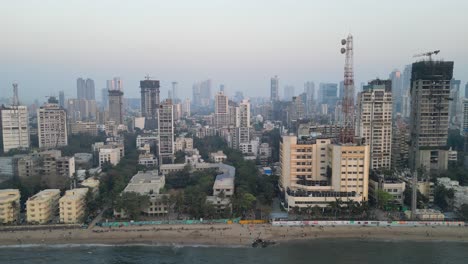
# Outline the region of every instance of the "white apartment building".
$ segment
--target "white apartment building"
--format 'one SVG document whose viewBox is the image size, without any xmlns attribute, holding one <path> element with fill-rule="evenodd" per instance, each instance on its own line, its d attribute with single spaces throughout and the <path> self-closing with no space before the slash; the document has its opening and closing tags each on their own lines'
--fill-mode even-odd
<svg viewBox="0 0 468 264">
<path fill-rule="evenodd" d="M 118 164 L 120 162 L 121 156 L 121 150 L 118 146 L 112 145 L 105 145 L 99 149 L 99 166 L 102 167 L 102 165 L 108 162 L 114 166 Z"/>
<path fill-rule="evenodd" d="M 29 128 L 29 119 L 28 110 L 26 106 L 21 106 L 1 107 L 0 105 L 0 124 L 1 130 L 0 130 L 3 141 L 3 151 L 7 152 L 12 149 L 26 149 L 30 147 Z"/>
<path fill-rule="evenodd" d="M 191 138 L 179 137 L 175 139 L 174 146 L 175 152 L 180 151 L 192 151 L 193 149 L 193 139 Z"/>
</svg>

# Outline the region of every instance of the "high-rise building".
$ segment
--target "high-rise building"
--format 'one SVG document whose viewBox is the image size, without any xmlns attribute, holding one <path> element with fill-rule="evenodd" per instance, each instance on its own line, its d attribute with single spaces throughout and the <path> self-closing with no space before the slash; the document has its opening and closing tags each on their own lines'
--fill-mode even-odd
<svg viewBox="0 0 468 264">
<path fill-rule="evenodd" d="M 403 118 L 409 118 L 411 109 L 410 106 L 411 99 L 410 97 L 411 77 L 412 65 L 406 65 L 402 75 L 402 89 L 401 93 L 402 97 L 401 112 Z"/>
<path fill-rule="evenodd" d="M 83 78 L 78 78 L 77 81 L 77 97 L 78 99 L 95 100 L 95 87 L 94 82 L 93 80 L 88 78 L 89 79 L 84 80 Z"/>
<path fill-rule="evenodd" d="M 271 78 L 270 95 L 270 100 L 273 101 L 279 101 L 279 80 L 278 76 L 275 76 Z"/>
<path fill-rule="evenodd" d="M 462 100 L 463 111 L 462 109 L 463 114 L 463 118 L 461 126 L 461 135 L 464 136 L 468 136 L 468 99 L 466 98 Z"/>
<path fill-rule="evenodd" d="M 394 71 L 390 73 L 389 78 L 391 80 L 392 86 L 393 107 L 393 117 L 395 117 L 397 113 L 401 113 L 402 111 L 402 95 L 403 97 L 402 90 L 402 78 L 401 73 L 399 70 L 395 69 Z"/>
<path fill-rule="evenodd" d="M 145 117 L 145 128 L 150 130 L 157 129 L 158 125 L 157 121 L 158 119 L 158 114 L 160 103 L 160 84 L 159 80 L 151 80 L 148 79 L 140 81 L 141 97 L 141 108 L 142 116 Z"/>
<path fill-rule="evenodd" d="M 301 99 L 301 96 L 293 96 L 291 102 L 287 102 L 289 103 L 287 112 L 288 118 L 288 127 L 292 127 L 292 124 L 305 117 L 305 106 L 303 102 L 303 99 Z M 302 96 L 305 97 L 307 96 Z"/>
<path fill-rule="evenodd" d="M 408 168 L 409 158 L 409 145 L 410 137 L 409 128 L 408 124 L 403 121 L 402 118 L 397 118 L 394 123 L 392 131 L 392 149 L 391 156 L 392 168 L 400 170 Z"/>
<path fill-rule="evenodd" d="M 464 97 L 467 98 L 468 98 L 468 81 L 465 85 L 465 92 Z"/>
<path fill-rule="evenodd" d="M 29 128 L 29 117 L 28 110 L 26 106 L 13 105 L 9 107 L 0 106 L 0 122 L 1 130 L 0 130 L 3 142 L 3 151 L 7 152 L 12 149 L 26 149 L 30 147 Z"/>
<path fill-rule="evenodd" d="M 101 106 L 102 110 L 106 110 L 108 107 L 108 102 L 109 100 L 108 95 L 108 91 L 111 89 L 107 88 L 103 88 L 102 90 L 101 88 Z"/>
<path fill-rule="evenodd" d="M 449 109 L 450 85 L 453 74 L 453 62 L 435 61 L 427 61 L 414 62 L 412 66 L 411 103 L 410 126 L 411 143 L 409 153 L 410 165 L 411 170 L 423 168 L 428 172 L 446 169 L 448 163 L 446 150 L 448 134 L 449 120 Z"/>
<path fill-rule="evenodd" d="M 67 103 L 67 107 L 68 119 L 73 122 L 76 121 L 80 121 L 95 120 L 96 116 L 97 108 L 96 101 L 94 100 L 78 99 L 68 99 Z"/>
<path fill-rule="evenodd" d="M 220 91 L 216 94 L 215 99 L 215 126 L 219 128 L 226 127 L 229 123 L 229 119 L 228 102 L 228 98 L 224 93 L 223 91 Z"/>
<path fill-rule="evenodd" d="M 390 80 L 377 80 L 370 81 L 364 88 L 362 92 L 358 95 L 357 106 L 356 132 L 357 136 L 364 139 L 366 144 L 370 145 L 371 160 L 370 169 L 390 169 L 391 165 L 392 127 L 392 94 L 391 89 L 392 85 Z"/>
<path fill-rule="evenodd" d="M 174 108 L 171 99 L 167 99 L 163 102 L 162 102 L 159 108 L 158 121 L 159 127 L 159 141 L 158 148 L 159 164 L 173 163 L 174 159 Z"/>
<path fill-rule="evenodd" d="M 369 161 L 369 146 L 337 145 L 332 143 L 332 139 L 327 137 L 309 137 L 283 136 L 280 142 L 280 171 L 281 173 L 279 181 L 280 189 L 284 194 L 286 203 L 286 208 L 289 210 L 295 207 L 305 208 L 317 206 L 322 207 L 326 207 L 328 203 L 336 200 L 362 202 L 367 200 L 368 196 Z"/>
<path fill-rule="evenodd" d="M 450 123 L 453 124 L 458 125 L 461 121 L 462 116 L 460 115 L 461 111 L 460 102 L 460 91 L 461 81 L 459 80 L 452 79 L 451 81 L 450 94 L 450 98 L 449 113 Z"/>
<path fill-rule="evenodd" d="M 239 105 L 239 121 L 238 134 L 239 146 L 241 142 L 242 143 L 248 143 L 250 140 L 250 129 L 251 125 L 250 120 L 250 104 L 249 100 L 244 99 Z"/>
<path fill-rule="evenodd" d="M 243 92 L 241 91 L 236 91 L 234 97 L 234 101 L 238 103 L 242 101 L 244 98 Z"/>
<path fill-rule="evenodd" d="M 49 98 L 49 102 L 45 104 L 37 110 L 38 131 L 39 145 L 40 148 L 55 148 L 68 145 L 67 120 L 67 114 L 65 110 L 58 105 L 58 101 L 54 98 Z"/>
<path fill-rule="evenodd" d="M 178 91 L 178 83 L 176 82 L 172 82 L 172 88 L 171 92 L 172 94 L 172 98 L 174 102 L 179 102 Z"/>
<path fill-rule="evenodd" d="M 182 105 L 182 116 L 187 117 L 191 116 L 191 103 L 190 99 L 186 98 Z"/>
<path fill-rule="evenodd" d="M 304 85 L 304 92 L 306 95 L 306 99 L 303 103 L 305 104 L 305 111 L 307 115 L 311 115 L 314 111 L 315 91 L 315 83 L 312 81 L 306 81 Z"/>
<path fill-rule="evenodd" d="M 206 80 L 202 82 L 201 82 L 200 86 L 201 106 L 205 107 L 210 106 L 211 102 L 211 93 L 212 81 L 210 80 Z"/>
<path fill-rule="evenodd" d="M 292 101 L 292 100 L 295 95 L 295 87 L 290 85 L 286 85 L 284 88 L 284 101 Z"/>
<path fill-rule="evenodd" d="M 65 96 L 64 91 L 59 91 L 59 103 L 60 107 L 65 108 Z"/>
<path fill-rule="evenodd" d="M 110 90 L 108 91 L 109 107 L 109 121 L 114 121 L 117 125 L 125 123 L 124 122 L 123 117 L 124 117 L 123 96 L 123 91 L 119 90 Z"/>
<path fill-rule="evenodd" d="M 337 93 L 338 89 L 338 85 L 335 83 L 320 83 L 318 93 L 318 100 L 320 104 L 326 104 L 330 109 L 330 107 L 334 108 L 338 99 Z"/>
</svg>

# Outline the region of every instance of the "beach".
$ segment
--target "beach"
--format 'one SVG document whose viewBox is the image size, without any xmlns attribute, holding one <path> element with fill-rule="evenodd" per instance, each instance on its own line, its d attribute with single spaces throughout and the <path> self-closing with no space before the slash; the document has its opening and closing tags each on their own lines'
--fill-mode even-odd
<svg viewBox="0 0 468 264">
<path fill-rule="evenodd" d="M 361 226 L 293 227 L 274 227 L 268 224 L 254 225 L 226 224 L 214 224 L 212 225 L 169 225 L 147 226 L 114 227 L 110 228 L 94 227 L 90 229 L 55 229 L 12 231 L 0 231 L 0 245 L 15 245 L 38 244 L 52 245 L 57 244 L 105 244 L 118 245 L 122 244 L 197 245 L 242 246 L 249 246 L 255 238 L 271 240 L 279 243 L 299 240 L 334 239 L 392 240 L 413 241 L 441 241 L 468 242 L 468 228 L 462 227 L 365 227 Z"/>
</svg>

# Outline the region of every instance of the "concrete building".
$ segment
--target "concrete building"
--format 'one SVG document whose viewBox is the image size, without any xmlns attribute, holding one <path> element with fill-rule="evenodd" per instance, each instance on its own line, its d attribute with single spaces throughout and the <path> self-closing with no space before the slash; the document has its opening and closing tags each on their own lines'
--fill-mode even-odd
<svg viewBox="0 0 468 264">
<path fill-rule="evenodd" d="M 363 91 L 359 93 L 358 98 L 356 129 L 357 136 L 364 139 L 366 144 L 370 145 L 371 159 L 371 169 L 390 169 L 391 165 L 392 130 L 392 101 L 391 80 L 377 80 L 370 81 L 364 88 Z"/>
<path fill-rule="evenodd" d="M 132 178 L 127 186 L 123 192 L 133 192 L 137 193 L 141 195 L 147 195 L 150 197 L 150 201 L 148 207 L 143 209 L 142 212 L 147 215 L 154 216 L 159 216 L 164 215 L 168 213 L 169 205 L 163 203 L 162 198 L 165 194 L 160 194 L 160 190 L 165 187 L 165 176 L 160 174 L 157 170 L 144 172 L 140 171 L 135 175 Z M 125 212 L 120 212 L 119 216 L 121 217 L 125 215 Z"/>
<path fill-rule="evenodd" d="M 160 84 L 159 80 L 153 80 L 147 79 L 140 81 L 141 97 L 141 112 L 143 117 L 145 117 L 145 128 L 151 130 L 158 129 L 158 111 L 160 107 Z"/>
<path fill-rule="evenodd" d="M 433 172 L 447 169 L 447 158 L 446 151 L 449 123 L 449 108 L 450 86 L 453 73 L 453 62 L 435 61 L 422 61 L 413 63 L 412 70 L 410 131 L 411 141 L 409 156 L 410 162 L 410 168 L 413 170 L 425 166 L 426 171 Z"/>
<path fill-rule="evenodd" d="M 47 189 L 42 191 L 41 191 L 28 199 L 26 203 L 26 218 L 28 223 L 39 224 L 46 224 L 53 220 L 57 213 L 59 208 L 60 190 L 58 189 Z"/>
<path fill-rule="evenodd" d="M 20 205 L 20 194 L 19 190 L 15 189 L 2 189 L 0 192 L 0 224 L 7 224 L 16 223 L 19 221 Z"/>
<path fill-rule="evenodd" d="M 99 148 L 99 166 L 102 167 L 105 163 L 109 163 L 114 166 L 118 164 L 120 162 L 121 156 L 121 148 L 115 145 L 106 145 Z"/>
<path fill-rule="evenodd" d="M 450 124 L 456 127 L 461 123 L 461 119 L 462 117 L 460 114 L 461 110 L 460 103 L 460 91 L 461 81 L 459 80 L 452 79 L 450 83 L 450 100 L 451 98 L 449 105 L 449 114 Z"/>
<path fill-rule="evenodd" d="M 384 191 L 388 193 L 393 196 L 393 201 L 403 206 L 404 196 L 404 192 L 406 188 L 406 182 L 396 179 L 388 179 L 380 178 L 377 180 L 369 179 L 369 197 L 372 197 L 376 201 L 378 200 L 377 193 L 378 190 Z"/>
<path fill-rule="evenodd" d="M 238 146 L 242 143 L 248 143 L 250 140 L 250 130 L 251 126 L 250 117 L 250 102 L 247 100 L 243 100 L 239 105 L 239 125 L 237 129 Z"/>
<path fill-rule="evenodd" d="M 218 213 L 223 211 L 229 208 L 229 212 L 232 208 L 230 199 L 234 194 L 234 173 L 230 172 L 222 172 L 222 174 L 217 175 L 215 181 L 213 185 L 213 196 L 207 196 L 207 202 L 214 205 Z"/>
<path fill-rule="evenodd" d="M 225 161 L 227 158 L 227 157 L 223 152 L 223 150 L 222 152 L 221 150 L 216 152 L 210 153 L 210 158 L 213 162 L 217 163 L 221 163 Z"/>
<path fill-rule="evenodd" d="M 258 152 L 259 144 L 260 143 L 258 138 L 254 140 L 249 141 L 251 142 L 240 143 L 239 146 L 239 150 L 244 154 L 249 154 L 253 156 L 257 156 Z"/>
<path fill-rule="evenodd" d="M 12 106 L 10 107 L 0 106 L 0 131 L 3 142 L 3 151 L 7 152 L 12 149 L 27 149 L 30 147 L 29 128 L 29 119 L 28 110 L 26 106 Z"/>
<path fill-rule="evenodd" d="M 463 204 L 468 204 L 468 186 L 460 186 L 459 182 L 457 181 L 451 180 L 451 179 L 447 177 L 437 178 L 437 184 L 443 186 L 447 189 L 453 189 L 454 191 L 454 200 L 453 198 L 454 203 L 453 204 L 455 208 L 459 210 Z"/>
<path fill-rule="evenodd" d="M 191 103 L 190 99 L 186 98 L 182 105 L 182 116 L 185 117 L 190 117 L 191 115 Z"/>
<path fill-rule="evenodd" d="M 403 169 L 408 168 L 409 158 L 409 148 L 410 136 L 409 125 L 400 118 L 397 118 L 394 123 L 392 133 L 392 149 L 391 156 L 392 168 L 399 169 L 399 170 Z"/>
<path fill-rule="evenodd" d="M 225 95 L 223 91 L 219 91 L 215 96 L 215 126 L 218 128 L 224 127 L 228 125 L 229 123 L 228 99 L 227 95 Z"/>
<path fill-rule="evenodd" d="M 109 104 L 108 102 L 109 112 L 109 121 L 113 121 L 118 125 L 123 124 L 124 122 L 124 116 L 123 97 L 124 93 L 120 90 L 108 90 L 108 96 Z"/>
<path fill-rule="evenodd" d="M 154 155 L 149 153 L 144 153 L 146 154 L 141 154 L 139 155 L 138 164 L 144 166 L 148 168 L 156 168 L 158 164 L 158 160 L 157 159 Z"/>
<path fill-rule="evenodd" d="M 75 99 L 71 98 L 73 99 L 68 99 L 67 104 L 67 106 L 68 120 L 73 122 L 76 121 L 84 121 L 95 120 L 97 117 L 97 104 L 95 100 L 79 99 Z"/>
<path fill-rule="evenodd" d="M 192 138 L 178 137 L 175 142 L 174 144 L 174 148 L 175 152 L 180 151 L 192 151 L 193 149 L 193 140 Z"/>
<path fill-rule="evenodd" d="M 284 86 L 284 91 L 283 96 L 284 94 L 283 100 L 286 101 L 291 101 L 294 96 L 295 98 L 295 87 L 291 85 L 288 85 Z"/>
<path fill-rule="evenodd" d="M 361 202 L 367 200 L 368 196 L 369 150 L 369 146 L 343 145 L 336 145 L 332 143 L 330 138 L 312 137 L 298 139 L 296 136 L 283 136 L 280 145 L 280 169 L 281 173 L 279 182 L 280 188 L 285 197 L 285 206 L 288 210 L 296 206 L 305 208 L 309 206 L 327 207 L 328 203 L 339 199 L 346 201 L 352 201 Z"/>
<path fill-rule="evenodd" d="M 95 89 L 94 80 L 93 80 L 89 78 L 85 80 L 81 77 L 77 79 L 77 98 L 80 99 L 91 100 L 95 100 Z"/>
<path fill-rule="evenodd" d="M 166 99 L 160 106 L 158 117 L 159 131 L 159 141 L 158 148 L 159 164 L 169 163 L 173 163 L 174 157 L 174 126 L 173 105 L 171 99 Z"/>
<path fill-rule="evenodd" d="M 77 189 L 67 190 L 64 196 L 59 199 L 60 217 L 60 222 L 67 224 L 73 224 L 82 223 L 84 219 L 85 215 L 86 207 L 86 196 L 89 188 L 75 188 Z"/>
<path fill-rule="evenodd" d="M 461 135 L 464 136 L 468 136 L 468 100 L 466 97 L 462 102 L 462 109 L 463 117 L 461 125 Z M 468 83 L 467 86 L 468 88 Z"/>
<path fill-rule="evenodd" d="M 96 122 L 87 122 L 77 121 L 71 124 L 71 134 L 75 135 L 78 134 L 87 134 L 91 136 L 97 136 L 97 126 Z"/>
<path fill-rule="evenodd" d="M 279 80 L 278 76 L 275 76 L 271 78 L 270 89 L 270 101 L 279 101 Z"/>
<path fill-rule="evenodd" d="M 55 103 L 48 103 L 38 109 L 37 112 L 38 129 L 39 145 L 40 148 L 55 148 L 69 145 L 68 144 L 67 116 L 66 111 L 57 104 Z"/>
<path fill-rule="evenodd" d="M 99 194 L 99 189 L 100 181 L 97 179 L 93 177 L 89 177 L 81 182 L 80 185 L 89 189 L 89 190 L 93 195 L 93 197 L 97 197 Z"/>
<path fill-rule="evenodd" d="M 44 151 L 37 153 L 30 154 L 19 158 L 17 162 L 17 170 L 19 178 L 30 178 L 38 176 L 42 176 L 46 178 L 50 178 L 53 182 L 50 182 L 51 186 L 55 186 L 57 179 L 66 179 L 72 177 L 75 172 L 75 161 L 74 157 L 61 156 L 61 150 L 50 150 L 48 151 Z"/>
<path fill-rule="evenodd" d="M 389 78 L 391 82 L 391 89 L 393 100 L 393 105 L 392 110 L 393 108 L 393 115 L 391 116 L 395 117 L 398 113 L 402 114 L 402 98 L 403 94 L 402 85 L 402 76 L 401 72 L 397 69 L 396 69 L 390 73 Z"/>
</svg>

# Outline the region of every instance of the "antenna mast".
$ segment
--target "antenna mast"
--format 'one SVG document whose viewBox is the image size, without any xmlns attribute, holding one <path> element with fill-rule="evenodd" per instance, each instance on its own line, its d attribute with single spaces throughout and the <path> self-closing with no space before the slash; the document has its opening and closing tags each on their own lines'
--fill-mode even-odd
<svg viewBox="0 0 468 264">
<path fill-rule="evenodd" d="M 344 95 L 342 99 L 343 125 L 341 129 L 340 138 L 341 143 L 354 143 L 354 81 L 353 58 L 353 38 L 350 33 L 347 38 L 342 40 L 341 43 L 344 47 L 341 48 L 341 53 L 345 55 L 344 78 Z"/>
</svg>

